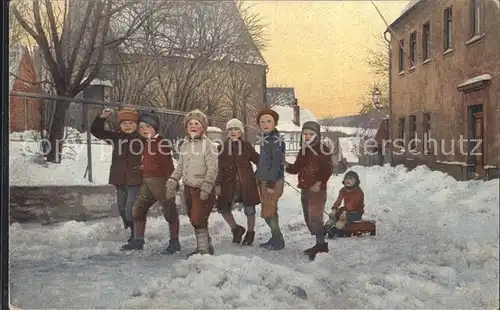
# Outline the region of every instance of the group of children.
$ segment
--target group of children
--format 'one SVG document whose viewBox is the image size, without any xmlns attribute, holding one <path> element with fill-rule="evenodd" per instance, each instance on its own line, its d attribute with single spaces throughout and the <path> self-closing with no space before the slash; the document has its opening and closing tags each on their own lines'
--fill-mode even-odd
<svg viewBox="0 0 500 310">
<path fill-rule="evenodd" d="M 187 135 L 179 150 L 178 164 L 174 167 L 171 147 L 159 134 L 160 121 L 154 113 L 139 113 L 132 109 L 125 108 L 118 111 L 119 131 L 109 131 L 105 129 L 105 120 L 112 112 L 108 108 L 94 121 L 91 130 L 95 137 L 105 140 L 113 146 L 109 183 L 116 186 L 118 205 L 125 229 L 130 228 L 132 233 L 122 250 L 142 250 L 144 246 L 144 235 L 148 210 L 156 202 L 160 203 L 165 220 L 169 223 L 170 240 L 163 253 L 172 254 L 181 250 L 179 239 L 179 217 L 176 206 L 175 197 L 181 183 L 190 221 L 194 229 L 196 240 L 196 250 L 189 254 L 215 254 L 208 229 L 208 221 L 214 205 L 230 227 L 233 235 L 232 243 L 248 246 L 254 245 L 255 237 L 256 205 L 261 204 L 260 214 L 271 230 L 271 238 L 258 246 L 268 250 L 279 250 L 285 247 L 285 241 L 281 231 L 278 213 L 278 203 L 283 193 L 285 182 L 285 172 L 297 175 L 305 221 L 310 232 L 316 239 L 316 244 L 303 253 L 314 259 L 318 253 L 328 253 L 328 244 L 324 238 L 342 235 L 342 227 L 326 226 L 322 223 L 327 195 L 327 183 L 333 172 L 331 153 L 321 140 L 320 125 L 315 122 L 303 123 L 301 147 L 294 163 L 287 163 L 285 159 L 285 144 L 277 129 L 279 116 L 273 109 L 264 109 L 257 116 L 257 123 L 261 131 L 260 155 L 244 137 L 245 126 L 237 119 L 230 120 L 226 125 L 227 139 L 222 145 L 217 146 L 206 135 L 208 124 L 207 117 L 199 110 L 190 111 L 183 120 Z M 364 197 L 359 185 L 359 177 L 352 170 L 346 174 L 338 197 L 332 209 L 345 211 L 349 222 L 360 220 L 364 207 Z M 236 223 L 232 213 L 234 203 L 242 203 L 247 220 L 246 228 Z M 252 162 L 257 168 L 254 173 Z"/>
</svg>

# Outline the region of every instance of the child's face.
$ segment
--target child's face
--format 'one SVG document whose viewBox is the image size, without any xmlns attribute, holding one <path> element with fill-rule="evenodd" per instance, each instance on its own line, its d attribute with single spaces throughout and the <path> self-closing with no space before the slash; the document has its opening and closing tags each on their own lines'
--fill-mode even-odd
<svg viewBox="0 0 500 310">
<path fill-rule="evenodd" d="M 305 143 L 311 143 L 314 139 L 316 135 L 316 132 L 312 130 L 308 129 L 304 129 L 302 133 L 303 139 Z"/>
<path fill-rule="evenodd" d="M 187 125 L 187 129 L 188 133 L 192 138 L 195 137 L 202 136 L 200 135 L 204 132 L 204 128 L 202 124 L 202 123 L 195 119 L 192 119 L 188 121 Z"/>
<path fill-rule="evenodd" d="M 132 121 L 123 121 L 121 122 L 120 123 L 120 129 L 124 132 L 129 134 L 135 132 L 137 129 L 137 123 Z"/>
<path fill-rule="evenodd" d="M 262 115 L 259 120 L 259 124 L 260 128 L 263 133 L 268 133 L 274 130 L 276 125 L 274 119 L 271 115 L 267 114 L 263 115 Z"/>
<path fill-rule="evenodd" d="M 156 136 L 156 130 L 149 124 L 142 122 L 139 125 L 140 133 L 146 138 L 150 139 Z"/>
<path fill-rule="evenodd" d="M 354 185 L 356 181 L 355 179 L 351 177 L 348 177 L 344 179 L 344 183 L 347 187 L 351 187 L 354 186 Z"/>
<path fill-rule="evenodd" d="M 238 140 L 242 135 L 242 131 L 238 128 L 229 128 L 228 131 L 228 135 L 231 140 Z"/>
</svg>

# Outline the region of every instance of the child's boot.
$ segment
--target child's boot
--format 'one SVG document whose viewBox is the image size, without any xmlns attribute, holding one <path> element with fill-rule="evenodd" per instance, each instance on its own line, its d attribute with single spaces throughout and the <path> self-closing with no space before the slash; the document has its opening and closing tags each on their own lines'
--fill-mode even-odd
<svg viewBox="0 0 500 310">
<path fill-rule="evenodd" d="M 326 243 L 316 244 L 313 248 L 312 246 L 311 250 L 308 254 L 309 258 L 311 261 L 315 259 L 317 254 L 320 253 L 327 253 L 329 252 L 328 243 L 324 242 Z"/>
<path fill-rule="evenodd" d="M 255 233 L 255 231 L 248 231 L 245 235 L 241 244 L 247 246 L 252 246 L 254 241 Z"/>
<path fill-rule="evenodd" d="M 278 216 L 274 216 L 270 218 L 266 220 L 266 221 L 271 228 L 272 233 L 272 237 L 264 247 L 269 250 L 280 250 L 284 248 L 285 246 L 285 242 L 279 226 L 279 223 Z"/>
<path fill-rule="evenodd" d="M 161 252 L 164 254 L 170 255 L 181 251 L 181 245 L 179 239 L 179 226 L 180 224 L 178 218 L 177 220 L 170 223 L 169 224 L 170 239 L 168 245 L 164 251 Z"/>
<path fill-rule="evenodd" d="M 201 255 L 208 254 L 213 255 L 213 248 L 210 243 L 211 243 L 207 228 L 203 228 L 205 229 L 195 229 L 195 233 L 197 244 L 196 250 L 190 253 L 188 256 L 191 256 L 197 254 L 203 254 Z"/>
<path fill-rule="evenodd" d="M 232 231 L 233 237 L 232 243 L 240 244 L 242 240 L 242 238 L 246 230 L 243 226 L 237 225 L 236 226 Z"/>
<path fill-rule="evenodd" d="M 145 244 L 144 239 L 140 239 L 136 238 L 126 244 L 122 246 L 121 250 L 124 251 L 143 250 L 144 244 Z"/>
</svg>

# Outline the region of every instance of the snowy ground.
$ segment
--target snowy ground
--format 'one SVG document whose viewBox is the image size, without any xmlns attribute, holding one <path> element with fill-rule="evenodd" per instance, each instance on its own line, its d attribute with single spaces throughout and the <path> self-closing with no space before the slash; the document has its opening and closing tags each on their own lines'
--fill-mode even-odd
<svg viewBox="0 0 500 310">
<path fill-rule="evenodd" d="M 39 143 L 31 141 L 10 141 L 9 146 L 9 179 L 10 185 L 23 186 L 64 185 L 102 185 L 108 183 L 108 175 L 111 162 L 112 146 L 105 144 L 92 144 L 92 161 L 94 182 L 91 184 L 85 176 L 87 165 L 87 144 L 66 144 L 63 149 L 63 161 L 59 164 L 47 163 L 41 154 L 39 147 Z"/>
<path fill-rule="evenodd" d="M 330 242 L 330 253 L 318 256 L 315 262 L 308 262 L 299 252 L 312 244 L 312 239 L 305 227 L 299 205 L 299 196 L 288 186 L 280 203 L 280 218 L 287 245 L 283 251 L 267 252 L 254 247 L 244 248 L 230 244 L 230 231 L 218 214 L 212 214 L 210 228 L 216 250 L 216 256 L 194 257 L 184 261 L 183 256 L 168 257 L 158 254 L 166 241 L 167 227 L 161 218 L 148 220 L 146 248 L 142 253 L 123 254 L 118 249 L 126 237 L 117 218 L 91 223 L 68 222 L 57 226 L 12 225 L 10 230 L 11 302 L 16 306 L 24 308 L 171 308 L 457 308 L 498 309 L 499 209 L 499 180 L 459 182 L 441 173 L 422 168 L 408 172 L 401 167 L 353 167 L 361 175 L 361 183 L 366 195 L 366 217 L 377 221 L 377 236 L 334 240 Z M 184 255 L 194 247 L 194 238 L 187 218 L 181 218 L 181 233 Z M 329 206 L 339 189 L 341 180 L 339 175 L 331 180 Z M 257 232 L 258 242 L 268 238 L 268 230 L 259 218 Z M 237 220 L 244 224 L 244 215 L 236 213 Z M 302 298 L 298 286 L 307 293 L 307 298 Z"/>
</svg>

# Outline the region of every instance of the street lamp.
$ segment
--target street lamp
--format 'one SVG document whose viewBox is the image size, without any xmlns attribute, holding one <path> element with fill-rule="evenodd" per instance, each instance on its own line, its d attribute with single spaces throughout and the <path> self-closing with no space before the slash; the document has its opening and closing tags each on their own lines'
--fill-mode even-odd
<svg viewBox="0 0 500 310">
<path fill-rule="evenodd" d="M 375 107 L 377 110 L 380 109 L 381 101 L 381 93 L 378 87 L 377 86 L 374 90 L 373 95 L 373 103 Z"/>
</svg>

